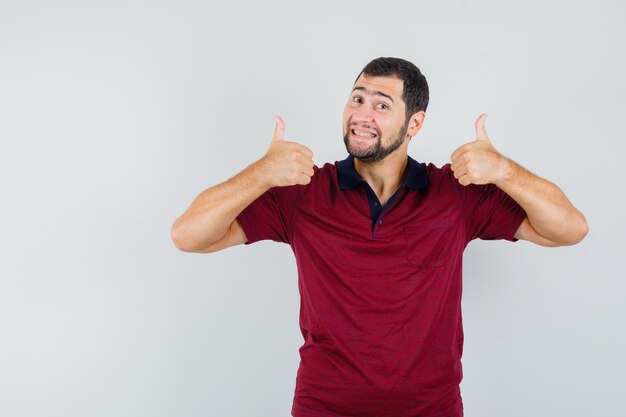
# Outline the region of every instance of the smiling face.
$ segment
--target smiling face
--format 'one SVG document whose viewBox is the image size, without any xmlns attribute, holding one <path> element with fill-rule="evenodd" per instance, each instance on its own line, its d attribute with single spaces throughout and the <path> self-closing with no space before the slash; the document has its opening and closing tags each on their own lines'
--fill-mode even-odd
<svg viewBox="0 0 626 417">
<path fill-rule="evenodd" d="M 343 114 L 343 125 L 344 143 L 349 154 L 363 161 L 371 162 L 380 161 L 403 145 L 408 137 L 407 131 L 409 126 L 405 112 L 405 104 L 402 98 L 403 92 L 403 81 L 399 78 L 361 75 L 354 85 Z"/>
</svg>

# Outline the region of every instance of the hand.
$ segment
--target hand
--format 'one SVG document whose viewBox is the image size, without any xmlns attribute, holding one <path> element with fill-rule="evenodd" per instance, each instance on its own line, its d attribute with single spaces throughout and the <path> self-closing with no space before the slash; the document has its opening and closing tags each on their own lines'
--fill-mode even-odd
<svg viewBox="0 0 626 417">
<path fill-rule="evenodd" d="M 466 186 L 470 184 L 476 184 L 480 185 L 492 183 L 495 184 L 505 179 L 507 172 L 507 165 L 508 159 L 498 153 L 492 145 L 485 128 L 484 124 L 487 114 L 482 113 L 475 122 L 476 136 L 475 141 L 470 142 L 459 147 L 451 154 L 451 168 L 455 177 L 461 185 Z"/>
<path fill-rule="evenodd" d="M 274 134 L 269 148 L 267 152 L 259 162 L 262 170 L 262 174 L 267 180 L 269 187 L 282 186 L 287 186 L 299 184 L 304 185 L 309 184 L 314 173 L 313 166 L 313 153 L 310 149 L 303 145 L 295 142 L 285 141 L 284 136 L 285 125 L 283 120 L 278 116 L 276 116 L 276 124 Z"/>
</svg>

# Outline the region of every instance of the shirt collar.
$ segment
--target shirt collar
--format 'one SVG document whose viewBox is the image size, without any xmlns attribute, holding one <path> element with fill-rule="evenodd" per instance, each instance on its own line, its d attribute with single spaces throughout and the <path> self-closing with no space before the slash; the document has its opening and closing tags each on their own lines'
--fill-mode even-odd
<svg viewBox="0 0 626 417">
<path fill-rule="evenodd" d="M 356 187 L 364 181 L 357 172 L 354 165 L 354 157 L 350 154 L 347 158 L 337 163 L 337 169 L 338 183 L 341 190 L 351 189 Z M 409 156 L 408 156 L 408 162 L 406 171 L 402 186 L 405 185 L 412 189 L 417 190 L 424 188 L 428 186 L 428 177 L 424 166 Z"/>
</svg>

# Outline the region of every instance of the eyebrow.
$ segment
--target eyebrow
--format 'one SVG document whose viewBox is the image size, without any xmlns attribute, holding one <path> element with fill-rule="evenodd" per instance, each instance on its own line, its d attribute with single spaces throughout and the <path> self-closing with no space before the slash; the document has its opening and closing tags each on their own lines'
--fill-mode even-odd
<svg viewBox="0 0 626 417">
<path fill-rule="evenodd" d="M 357 86 L 358 87 L 354 87 L 352 91 L 353 93 L 355 90 L 364 91 L 366 94 L 371 95 L 380 95 L 387 98 L 393 103 L 395 103 L 391 96 L 388 95 L 380 91 L 371 91 L 363 87 Z"/>
</svg>

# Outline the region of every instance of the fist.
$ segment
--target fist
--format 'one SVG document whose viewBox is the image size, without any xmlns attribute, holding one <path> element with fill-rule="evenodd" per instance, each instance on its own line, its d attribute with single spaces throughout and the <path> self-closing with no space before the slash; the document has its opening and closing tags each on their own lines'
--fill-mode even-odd
<svg viewBox="0 0 626 417">
<path fill-rule="evenodd" d="M 285 125 L 282 119 L 276 115 L 276 123 L 273 137 L 269 148 L 267 152 L 259 162 L 263 170 L 263 175 L 266 179 L 267 183 L 270 187 L 281 186 L 287 186 L 299 184 L 304 185 L 309 184 L 314 173 L 313 153 L 310 149 L 303 145 L 295 142 L 286 141 L 284 137 Z"/>
<path fill-rule="evenodd" d="M 507 163 L 507 159 L 495 150 L 487 134 L 484 124 L 487 114 L 482 113 L 475 122 L 476 135 L 476 139 L 457 148 L 450 156 L 451 162 L 451 168 L 455 177 L 461 185 L 466 186 L 470 184 L 482 185 L 491 183 L 495 184 L 504 179 L 506 175 Z"/>
</svg>

